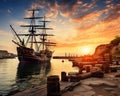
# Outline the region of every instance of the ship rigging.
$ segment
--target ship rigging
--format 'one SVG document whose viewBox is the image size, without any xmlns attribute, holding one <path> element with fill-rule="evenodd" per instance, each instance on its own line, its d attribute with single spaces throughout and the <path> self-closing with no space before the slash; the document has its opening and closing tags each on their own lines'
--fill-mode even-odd
<svg viewBox="0 0 120 96">
<path fill-rule="evenodd" d="M 27 10 L 32 12 L 32 16 L 31 17 L 23 18 L 26 19 L 30 19 L 30 24 L 28 25 L 21 25 L 21 27 L 28 27 L 29 29 L 27 34 L 23 33 L 22 34 L 18 34 L 10 24 L 10 26 L 15 35 L 15 36 L 17 39 L 16 41 L 12 40 L 13 42 L 14 43 L 18 45 L 17 50 L 18 57 L 19 61 L 31 61 L 29 62 L 34 61 L 32 62 L 38 61 L 36 62 L 48 61 L 50 62 L 53 52 L 53 50 L 51 50 L 50 51 L 49 46 L 54 46 L 57 44 L 53 42 L 50 42 L 47 37 L 50 36 L 54 36 L 53 34 L 49 34 L 48 35 L 47 30 L 53 30 L 53 28 L 48 28 L 46 27 L 46 23 L 50 22 L 51 21 L 47 21 L 45 16 L 43 17 L 35 17 L 35 12 L 39 10 Z M 39 24 L 37 24 L 36 19 L 40 20 L 39 21 Z M 22 37 L 26 38 L 22 40 L 21 37 Z"/>
</svg>

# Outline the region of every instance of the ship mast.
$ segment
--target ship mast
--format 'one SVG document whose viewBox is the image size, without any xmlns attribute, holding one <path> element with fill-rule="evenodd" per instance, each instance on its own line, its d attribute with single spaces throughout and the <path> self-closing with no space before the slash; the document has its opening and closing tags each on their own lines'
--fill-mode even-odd
<svg viewBox="0 0 120 96">
<path fill-rule="evenodd" d="M 26 47 L 29 42 L 30 44 L 30 48 L 33 49 L 35 49 L 32 47 L 36 47 L 37 51 L 36 49 L 37 52 L 41 50 L 40 49 L 41 47 L 43 51 L 44 50 L 48 49 L 48 46 L 54 46 L 57 44 L 49 41 L 47 41 L 47 37 L 50 36 L 55 36 L 52 34 L 47 34 L 47 32 L 45 31 L 49 30 L 53 30 L 53 28 L 47 28 L 46 25 L 47 22 L 51 22 L 49 21 L 47 21 L 45 16 L 43 17 L 36 17 L 35 15 L 35 11 L 39 11 L 34 9 L 33 9 L 31 10 L 27 10 L 32 12 L 32 16 L 31 17 L 23 18 L 26 19 L 30 19 L 30 24 L 28 25 L 21 25 L 21 27 L 28 27 L 29 28 L 28 32 L 30 33 L 18 34 L 16 33 L 19 40 L 19 36 L 27 36 L 27 39 L 25 40 L 25 44 L 24 44 Z M 40 24 L 36 24 L 36 19 L 40 19 L 39 23 L 40 21 L 41 23 Z M 39 39 L 35 37 L 38 36 L 40 37 L 40 41 L 36 41 Z M 39 32 L 35 30 L 39 29 L 40 31 L 41 32 L 42 30 L 42 33 L 38 33 Z M 24 42 L 24 40 L 22 41 L 21 39 L 20 42 L 22 42 L 21 47 Z"/>
<path fill-rule="evenodd" d="M 35 11 L 39 11 L 38 10 L 32 9 L 33 10 L 29 10 L 27 11 L 32 11 L 32 16 L 31 17 L 25 18 L 23 19 L 31 19 L 30 25 L 21 25 L 21 27 L 29 27 L 29 34 L 17 34 L 20 36 L 28 36 L 26 43 L 26 45 L 29 43 L 31 43 L 30 48 L 33 49 L 33 45 L 34 43 L 32 42 L 36 42 L 36 37 L 37 36 L 39 35 L 37 34 L 36 33 L 36 29 L 37 27 L 41 27 L 44 25 L 36 25 L 36 19 L 40 19 L 44 17 L 35 17 Z M 36 46 L 38 50 L 38 44 L 36 43 L 35 46 L 35 48 Z"/>
<path fill-rule="evenodd" d="M 51 22 L 49 21 L 47 21 L 45 16 L 44 15 L 43 21 L 38 21 L 43 23 L 43 27 L 39 27 L 35 29 L 41 29 L 42 30 L 42 34 L 40 35 L 41 37 L 40 36 L 41 42 L 36 42 L 39 43 L 40 43 L 39 49 L 42 44 L 42 50 L 49 49 L 46 47 L 51 46 L 55 46 L 56 43 L 48 42 L 47 41 L 47 36 L 55 36 L 52 34 L 48 34 L 47 35 L 46 30 L 53 30 L 53 28 L 47 28 L 46 25 L 47 22 Z"/>
</svg>

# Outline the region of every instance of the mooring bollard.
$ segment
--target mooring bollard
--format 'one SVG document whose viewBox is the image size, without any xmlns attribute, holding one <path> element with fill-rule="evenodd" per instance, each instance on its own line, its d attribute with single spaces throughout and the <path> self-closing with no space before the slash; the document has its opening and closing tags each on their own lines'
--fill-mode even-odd
<svg viewBox="0 0 120 96">
<path fill-rule="evenodd" d="M 55 75 L 47 77 L 47 96 L 61 96 L 60 91 L 60 85 L 59 80 L 59 76 Z"/>
<path fill-rule="evenodd" d="M 90 66 L 86 66 L 86 72 L 90 72 Z"/>
<path fill-rule="evenodd" d="M 65 82 L 68 81 L 68 77 L 66 76 L 66 72 L 61 72 L 61 81 Z"/>
</svg>

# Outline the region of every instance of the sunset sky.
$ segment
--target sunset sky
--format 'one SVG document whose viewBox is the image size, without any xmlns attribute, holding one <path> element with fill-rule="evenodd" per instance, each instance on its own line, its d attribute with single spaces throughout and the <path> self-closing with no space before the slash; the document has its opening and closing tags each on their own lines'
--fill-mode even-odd
<svg viewBox="0 0 120 96">
<path fill-rule="evenodd" d="M 52 39 L 53 41 L 57 43 L 57 45 L 54 49 L 55 51 L 54 55 L 63 55 L 67 53 L 82 55 L 87 53 L 88 54 L 92 54 L 97 46 L 101 44 L 106 44 L 108 43 L 117 36 L 120 36 L 120 0 L 0 0 L 0 48 L 1 50 L 5 49 L 9 51 L 10 52 L 16 53 L 16 45 L 12 43 L 12 39 L 14 39 L 14 37 L 11 30 L 9 26 L 10 24 L 13 25 L 14 29 L 18 32 L 24 31 L 24 29 L 18 26 L 22 24 L 27 24 L 27 22 L 23 18 L 27 16 L 29 16 L 29 14 L 27 10 L 32 8 L 36 8 L 40 9 L 39 13 L 37 13 L 37 16 L 43 16 L 45 15 L 50 21 L 49 26 L 54 28 L 54 30 L 50 32 L 55 35 Z"/>
</svg>

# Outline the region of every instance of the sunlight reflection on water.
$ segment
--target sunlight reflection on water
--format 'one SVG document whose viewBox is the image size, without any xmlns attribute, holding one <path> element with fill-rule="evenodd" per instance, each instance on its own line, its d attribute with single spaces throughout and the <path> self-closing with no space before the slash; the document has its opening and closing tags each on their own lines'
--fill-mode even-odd
<svg viewBox="0 0 120 96">
<path fill-rule="evenodd" d="M 52 60 L 51 70 L 50 71 L 48 75 L 59 75 L 60 76 L 62 71 L 64 71 L 68 73 L 69 72 L 75 72 L 79 70 L 77 68 L 73 68 L 72 66 L 72 62 L 68 61 L 69 60 L 64 60 L 64 61 L 63 63 L 61 59 L 59 60 L 55 59 L 57 60 Z"/>
<path fill-rule="evenodd" d="M 69 60 L 64 60 L 64 61 L 63 63 L 61 59 L 59 60 L 55 59 L 51 60 L 51 64 L 46 65 L 44 64 L 40 64 L 33 66 L 33 64 L 31 65 L 19 64 L 17 57 L 16 59 L 0 59 L 0 95 L 3 94 L 1 95 L 6 95 L 10 90 L 15 89 L 23 90 L 27 88 L 33 87 L 37 85 L 44 84 L 46 81 L 46 77 L 50 75 L 58 75 L 60 76 L 62 71 L 68 72 L 67 73 L 72 71 L 73 72 L 79 71 L 78 70 L 77 68 L 73 68 L 72 66 L 72 62 L 67 61 Z M 40 66 L 41 65 L 43 66 Z M 51 66 L 48 66 L 49 65 Z"/>
</svg>

